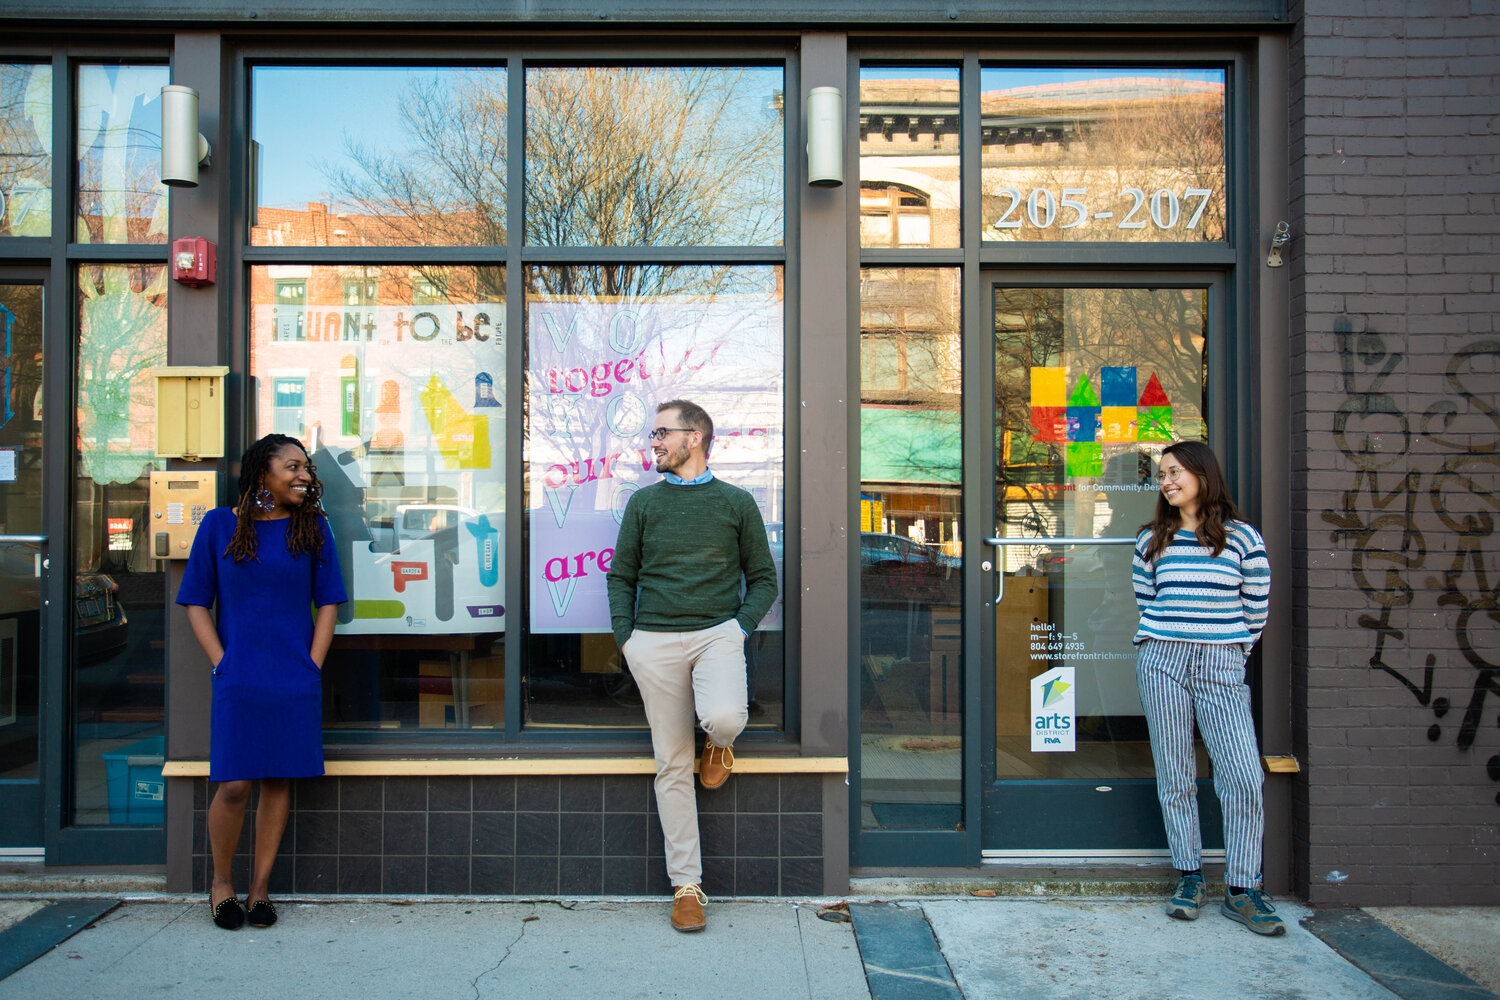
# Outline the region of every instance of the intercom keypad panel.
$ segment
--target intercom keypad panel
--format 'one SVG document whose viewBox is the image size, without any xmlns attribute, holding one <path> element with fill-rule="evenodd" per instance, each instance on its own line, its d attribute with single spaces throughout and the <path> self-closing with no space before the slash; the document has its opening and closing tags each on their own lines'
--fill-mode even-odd
<svg viewBox="0 0 1500 1000">
<path fill-rule="evenodd" d="M 216 504 L 216 473 L 212 472 L 152 472 L 150 476 L 150 514 L 151 554 L 157 559 L 187 559 L 194 536 L 206 513 Z"/>
</svg>

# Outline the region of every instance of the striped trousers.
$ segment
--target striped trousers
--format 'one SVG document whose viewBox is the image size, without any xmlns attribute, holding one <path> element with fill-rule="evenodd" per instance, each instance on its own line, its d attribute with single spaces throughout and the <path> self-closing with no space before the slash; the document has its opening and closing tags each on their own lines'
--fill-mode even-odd
<svg viewBox="0 0 1500 1000">
<path fill-rule="evenodd" d="M 1138 646 L 1137 682 L 1149 730 L 1160 802 L 1174 866 L 1183 871 L 1201 868 L 1202 841 L 1197 800 L 1197 778 L 1193 739 L 1194 717 L 1213 765 L 1213 784 L 1222 808 L 1226 857 L 1225 884 L 1249 887 L 1260 886 L 1264 821 L 1262 792 L 1263 776 L 1251 714 L 1250 692 L 1244 678 L 1247 655 L 1239 646 L 1151 639 Z"/>
</svg>

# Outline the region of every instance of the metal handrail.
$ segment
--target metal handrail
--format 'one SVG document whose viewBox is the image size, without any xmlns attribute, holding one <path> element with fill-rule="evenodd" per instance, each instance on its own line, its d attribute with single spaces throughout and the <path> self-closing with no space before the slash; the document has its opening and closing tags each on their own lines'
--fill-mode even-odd
<svg viewBox="0 0 1500 1000">
<path fill-rule="evenodd" d="M 42 544 L 46 544 L 49 540 L 48 535 L 40 535 L 17 534 L 13 535 L 0 535 L 0 543 Z"/>
<path fill-rule="evenodd" d="M 1028 537 L 1006 538 L 992 537 L 985 539 L 985 544 L 993 546 L 1026 545 L 1112 545 L 1135 544 L 1136 537 L 1109 537 L 1105 538 L 1083 537 Z"/>
<path fill-rule="evenodd" d="M 1017 546 L 1064 545 L 1135 545 L 1136 537 L 1110 537 L 1104 538 L 1063 536 L 1065 537 L 1029 537 L 1011 538 L 991 537 L 985 539 L 985 544 L 995 547 Z M 992 601 L 987 602 L 986 606 L 997 605 L 1003 599 L 1005 572 L 997 565 L 994 571 L 994 595 Z"/>
</svg>

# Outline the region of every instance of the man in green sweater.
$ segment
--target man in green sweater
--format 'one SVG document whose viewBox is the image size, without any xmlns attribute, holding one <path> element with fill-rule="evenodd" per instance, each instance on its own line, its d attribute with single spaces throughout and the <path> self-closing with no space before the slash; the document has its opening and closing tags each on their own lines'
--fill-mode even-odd
<svg viewBox="0 0 1500 1000">
<path fill-rule="evenodd" d="M 701 931 L 706 926 L 696 796 L 693 785 L 695 717 L 707 735 L 698 775 L 705 788 L 720 788 L 733 767 L 732 744 L 748 720 L 744 642 L 770 608 L 777 594 L 775 569 L 761 515 L 749 492 L 716 479 L 706 465 L 713 434 L 713 421 L 701 407 L 684 399 L 660 404 L 651 438 L 657 469 L 665 479 L 636 491 L 627 502 L 607 580 L 613 631 L 641 693 L 650 730 L 657 769 L 655 789 L 664 838 L 668 873 L 675 890 L 671 925 L 681 932 Z"/>
</svg>

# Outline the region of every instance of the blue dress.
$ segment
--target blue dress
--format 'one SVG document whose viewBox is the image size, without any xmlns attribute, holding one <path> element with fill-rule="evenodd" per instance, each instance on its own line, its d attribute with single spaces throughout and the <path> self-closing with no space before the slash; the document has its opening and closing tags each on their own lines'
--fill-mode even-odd
<svg viewBox="0 0 1500 1000">
<path fill-rule="evenodd" d="M 217 631 L 226 652 L 213 673 L 210 764 L 210 781 L 309 777 L 323 774 L 321 672 L 309 654 L 314 630 L 313 608 L 348 601 L 332 537 L 325 519 L 319 518 L 323 536 L 320 559 L 288 552 L 286 536 L 291 519 L 255 521 L 257 557 L 237 563 L 225 553 L 237 523 L 232 507 L 211 509 L 197 531 L 176 601 L 179 605 L 218 607 Z"/>
</svg>

